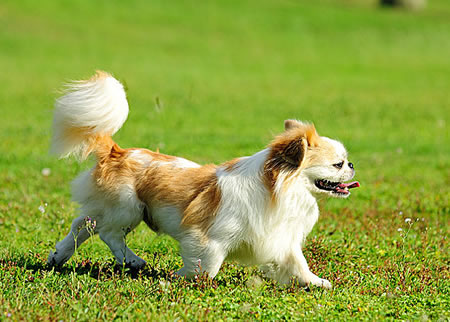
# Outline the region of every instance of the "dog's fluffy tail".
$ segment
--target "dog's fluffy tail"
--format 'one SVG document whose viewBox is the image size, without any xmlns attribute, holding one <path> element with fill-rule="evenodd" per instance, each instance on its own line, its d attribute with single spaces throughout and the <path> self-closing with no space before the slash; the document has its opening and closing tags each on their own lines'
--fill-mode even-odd
<svg viewBox="0 0 450 322">
<path fill-rule="evenodd" d="M 86 159 L 89 154 L 94 151 L 99 158 L 108 155 L 115 144 L 111 136 L 119 130 L 127 118 L 129 109 L 125 91 L 121 83 L 109 74 L 98 70 L 95 76 L 85 81 L 76 81 L 68 84 L 66 94 L 56 100 L 54 114 L 51 152 L 62 158 L 74 154 L 82 160 Z"/>
</svg>

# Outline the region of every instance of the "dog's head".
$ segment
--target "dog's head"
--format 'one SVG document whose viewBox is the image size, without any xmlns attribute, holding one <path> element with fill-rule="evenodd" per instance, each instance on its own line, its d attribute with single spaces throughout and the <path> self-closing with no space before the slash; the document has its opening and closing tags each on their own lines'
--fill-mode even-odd
<svg viewBox="0 0 450 322">
<path fill-rule="evenodd" d="M 270 145 L 270 155 L 266 165 L 266 170 L 277 173 L 272 177 L 277 177 L 277 174 L 282 173 L 286 174 L 290 177 L 295 177 L 302 181 L 310 192 L 315 195 L 327 195 L 332 197 L 347 198 L 350 194 L 349 189 L 359 187 L 359 182 L 353 182 L 345 183 L 353 178 L 355 173 L 354 167 L 352 163 L 348 161 L 347 151 L 340 142 L 324 137 L 319 136 L 315 129 L 314 125 L 294 120 L 285 120 L 285 132 L 278 136 Z"/>
</svg>

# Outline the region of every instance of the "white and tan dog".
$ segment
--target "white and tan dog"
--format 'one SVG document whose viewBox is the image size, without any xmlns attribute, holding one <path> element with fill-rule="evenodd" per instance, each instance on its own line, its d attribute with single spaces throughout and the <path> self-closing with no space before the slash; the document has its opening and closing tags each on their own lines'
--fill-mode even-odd
<svg viewBox="0 0 450 322">
<path fill-rule="evenodd" d="M 81 205 L 81 215 L 72 222 L 71 230 L 65 238 L 56 244 L 56 251 L 49 254 L 48 262 L 52 265 L 63 265 L 72 255 L 77 247 L 92 235 L 85 223 L 85 217 L 96 221 L 95 231 L 110 248 L 118 263 L 137 268 L 143 267 L 146 263 L 125 245 L 125 236 L 143 220 L 153 231 L 168 234 L 179 241 L 184 265 L 176 274 L 191 277 L 198 273 L 199 259 L 203 270 L 214 278 L 226 258 L 236 259 L 242 263 L 262 265 L 270 268 L 268 274 L 281 283 L 289 283 L 294 277 L 303 285 L 313 285 L 331 288 L 330 282 L 317 276 L 310 271 L 302 251 L 302 244 L 318 219 L 319 211 L 316 198 L 321 195 L 344 198 L 349 196 L 349 188 L 358 187 L 358 182 L 344 183 L 354 176 L 353 165 L 347 161 L 347 152 L 341 143 L 318 135 L 313 125 L 293 120 L 285 120 L 285 131 L 274 139 L 267 148 L 251 156 L 238 158 L 220 165 L 199 165 L 185 159 L 143 149 L 122 149 L 110 138 L 124 123 L 128 114 L 128 104 L 123 86 L 112 76 L 104 72 L 99 72 L 91 79 L 70 84 L 67 93 L 56 101 L 54 114 L 52 151 L 63 158 L 73 153 L 84 159 L 91 153 L 96 154 L 97 162 L 92 169 L 81 174 L 73 183 L 73 200 Z"/>
</svg>

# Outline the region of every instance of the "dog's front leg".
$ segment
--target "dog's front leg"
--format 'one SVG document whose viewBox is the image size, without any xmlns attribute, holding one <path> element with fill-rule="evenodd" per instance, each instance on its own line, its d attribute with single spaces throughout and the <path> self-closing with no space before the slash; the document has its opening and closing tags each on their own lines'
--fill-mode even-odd
<svg viewBox="0 0 450 322">
<path fill-rule="evenodd" d="M 300 247 L 295 248 L 288 253 L 282 262 L 278 264 L 279 266 L 277 271 L 275 277 L 279 282 L 283 284 L 287 284 L 291 282 L 292 278 L 294 278 L 298 280 L 302 286 L 314 285 L 315 286 L 322 287 L 327 289 L 331 289 L 332 287 L 331 283 L 327 279 L 322 279 L 317 276 L 310 271 L 305 258 Z"/>
<path fill-rule="evenodd" d="M 226 256 L 224 252 L 224 248 L 221 243 L 213 240 L 205 240 L 201 241 L 190 235 L 180 240 L 181 252 L 184 266 L 175 274 L 186 277 L 188 279 L 202 273 L 207 273 L 210 278 L 214 278 L 218 272 Z"/>
</svg>

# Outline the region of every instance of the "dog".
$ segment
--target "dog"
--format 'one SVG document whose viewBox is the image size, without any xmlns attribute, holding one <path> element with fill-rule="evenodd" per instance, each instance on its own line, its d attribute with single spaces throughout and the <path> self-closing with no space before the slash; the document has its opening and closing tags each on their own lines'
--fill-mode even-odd
<svg viewBox="0 0 450 322">
<path fill-rule="evenodd" d="M 186 159 L 138 148 L 123 149 L 111 138 L 125 122 L 129 109 L 125 91 L 121 83 L 106 72 L 99 71 L 91 79 L 68 84 L 67 92 L 55 102 L 51 151 L 60 157 L 75 155 L 82 161 L 94 153 L 97 161 L 93 168 L 80 174 L 74 181 L 72 187 L 73 200 L 79 204 L 81 215 L 72 222 L 71 229 L 65 238 L 56 244 L 56 250 L 49 253 L 48 264 L 59 266 L 69 260 L 76 248 L 95 233 L 108 245 L 118 264 L 140 269 L 147 263 L 126 246 L 125 236 L 143 221 L 155 232 L 168 234 L 178 241 L 184 266 L 175 274 L 189 278 L 199 273 L 199 268 L 213 279 L 225 259 L 233 259 L 245 264 L 262 266 L 267 275 L 285 285 L 296 279 L 303 286 L 313 285 L 330 289 L 331 282 L 312 273 L 302 252 L 302 245 L 318 219 L 319 211 L 316 199 L 321 196 L 347 198 L 350 194 L 349 189 L 359 187 L 359 182 L 344 183 L 354 178 L 355 170 L 347 158 L 347 151 L 340 142 L 318 135 L 314 125 L 294 120 L 285 120 L 285 131 L 279 135 L 264 149 L 251 156 L 237 158 L 219 165 L 200 165 Z"/>
</svg>

